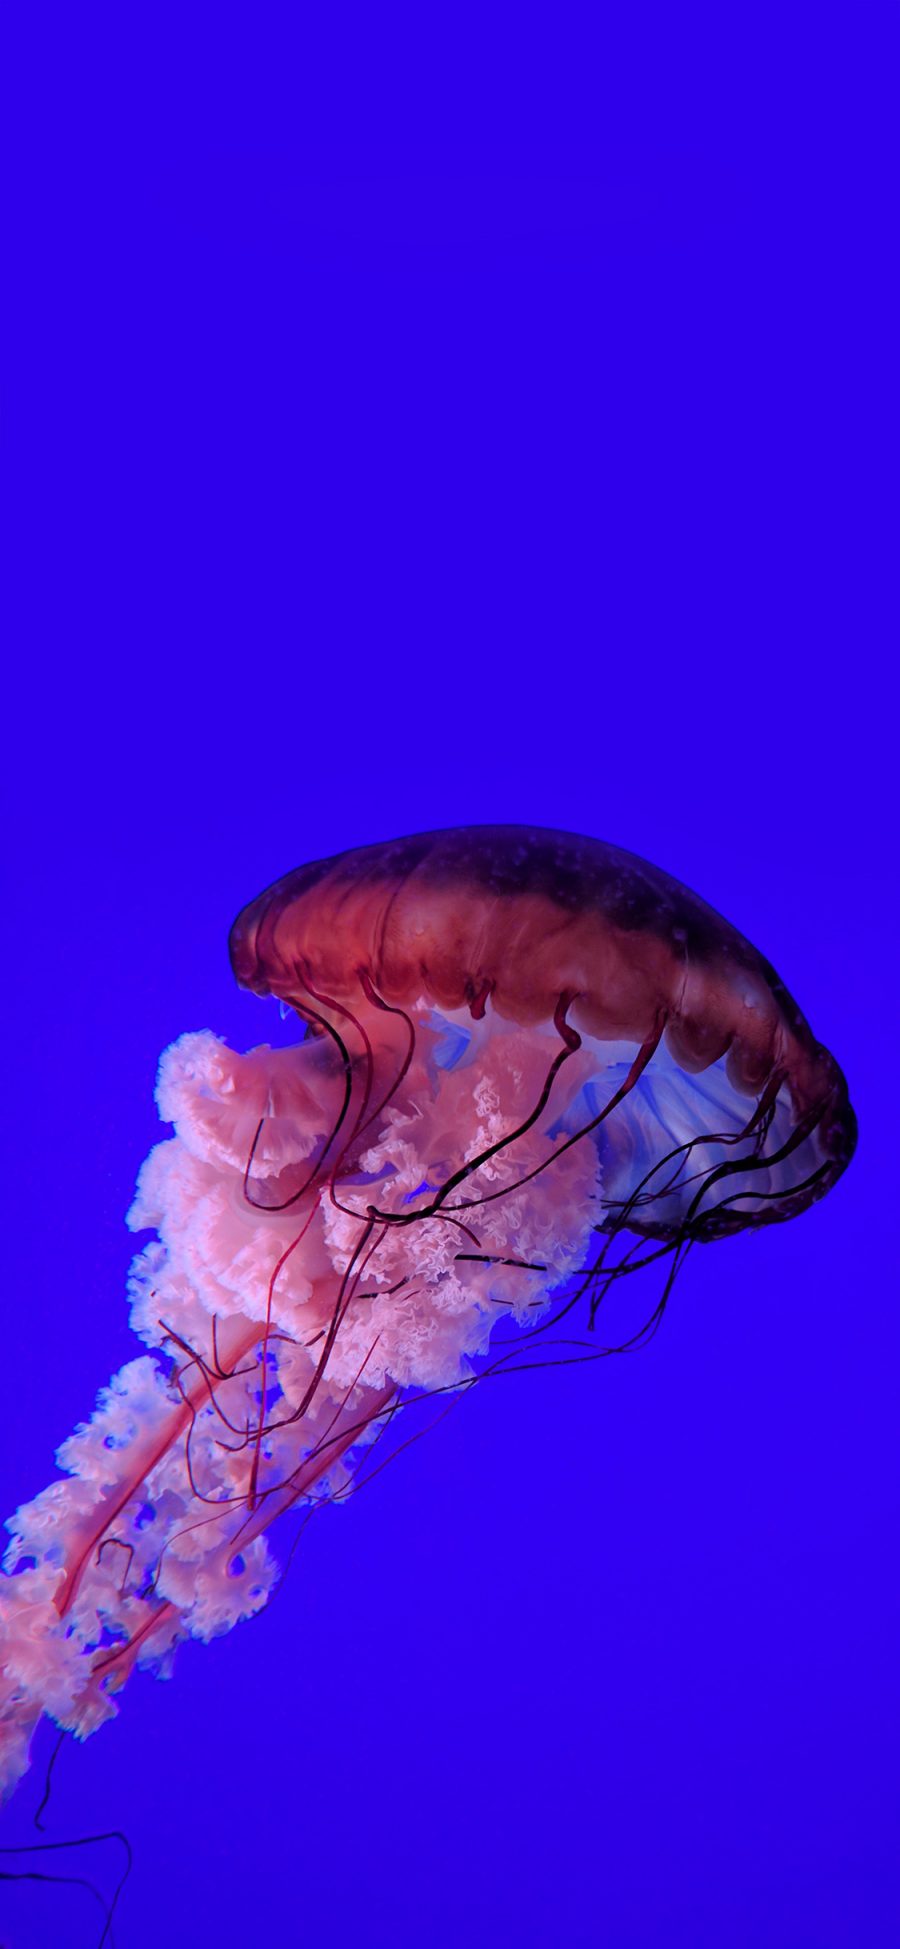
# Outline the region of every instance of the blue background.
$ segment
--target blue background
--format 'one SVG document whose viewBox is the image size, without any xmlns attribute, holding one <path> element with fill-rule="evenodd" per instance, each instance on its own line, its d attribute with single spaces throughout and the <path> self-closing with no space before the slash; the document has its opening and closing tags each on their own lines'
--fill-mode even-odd
<svg viewBox="0 0 900 1949">
<path fill-rule="evenodd" d="M 893 1939 L 893 1410 L 896 1367 L 896 958 L 893 952 L 894 683 L 884 553 L 892 523 L 891 285 L 882 164 L 838 113 L 819 143 L 775 141 L 763 109 L 734 142 L 662 129 L 653 142 L 483 144 L 430 142 L 426 108 L 408 137 L 306 148 L 241 124 L 191 146 L 129 134 L 121 103 L 112 136 L 62 125 L 20 150 L 13 215 L 13 333 L 7 422 L 16 646 L 7 799 L 3 1505 L 10 1510 L 50 1479 L 52 1451 L 132 1347 L 123 1292 L 132 1245 L 123 1223 L 138 1165 L 159 1134 L 151 1095 L 159 1051 L 183 1029 L 210 1026 L 241 1045 L 284 1033 L 272 1008 L 234 991 L 225 950 L 230 919 L 267 881 L 302 860 L 412 829 L 515 820 L 596 833 L 643 853 L 701 891 L 769 955 L 847 1072 L 861 1128 L 858 1158 L 831 1198 L 797 1223 L 693 1253 L 650 1348 L 618 1360 L 485 1386 L 356 1501 L 316 1522 L 272 1611 L 212 1646 L 182 1649 L 172 1684 L 132 1680 L 117 1724 L 59 1758 L 47 1837 L 124 1827 L 136 1851 L 115 1931 L 120 1949 L 239 1942 L 405 1945 L 879 1945 Z M 0 1940 L 10 1947 L 95 1942 L 97 1915 L 83 1892 L 0 1886 Z M 48 1732 L 1 1837 L 26 1842 L 52 1741 Z M 108 1891 L 118 1864 L 100 1848 L 90 1870 Z"/>
</svg>

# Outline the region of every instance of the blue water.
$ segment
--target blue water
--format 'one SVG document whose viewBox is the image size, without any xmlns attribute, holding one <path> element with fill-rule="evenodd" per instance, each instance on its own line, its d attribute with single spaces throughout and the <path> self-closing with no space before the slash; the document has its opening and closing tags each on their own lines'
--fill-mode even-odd
<svg viewBox="0 0 900 1949">
<path fill-rule="evenodd" d="M 894 770 L 882 572 L 886 331 L 877 173 L 752 149 L 625 149 L 614 168 L 406 161 L 369 184 L 359 157 L 319 173 L 237 141 L 181 160 L 159 147 L 104 170 L 50 137 L 18 203 L 12 565 L 21 591 L 7 790 L 2 1498 L 9 1512 L 50 1479 L 53 1450 L 132 1351 L 124 1302 L 133 1178 L 158 1130 L 152 1095 L 158 1052 L 183 1030 L 210 1027 L 240 1045 L 290 1036 L 275 1007 L 235 992 L 225 950 L 231 918 L 267 881 L 303 860 L 406 831 L 470 822 L 527 821 L 607 836 L 669 869 L 723 910 L 770 958 L 846 1071 L 861 1128 L 857 1159 L 830 1198 L 796 1222 L 694 1252 L 652 1344 L 629 1357 L 486 1384 L 355 1500 L 314 1523 L 272 1608 L 214 1645 L 183 1648 L 171 1683 L 132 1679 L 117 1723 L 58 1758 L 46 1838 L 124 1829 L 135 1855 L 115 1926 L 120 1949 L 206 1944 L 611 1945 L 613 1949 L 835 1949 L 892 1940 L 892 1404 L 895 1397 L 896 965 L 887 940 Z M 0 1942 L 12 1949 L 95 1943 L 101 1911 L 78 1887 L 0 1886 Z M 27 1842 L 53 1740 L 48 1729 L 1 1836 Z M 109 1896 L 120 1868 L 112 1843 L 77 1865 Z"/>
</svg>

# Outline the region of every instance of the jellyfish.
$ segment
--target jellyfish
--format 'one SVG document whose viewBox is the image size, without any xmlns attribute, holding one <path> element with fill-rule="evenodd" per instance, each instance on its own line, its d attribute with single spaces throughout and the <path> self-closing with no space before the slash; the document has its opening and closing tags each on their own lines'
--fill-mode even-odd
<svg viewBox="0 0 900 1949">
<path fill-rule="evenodd" d="M 285 1524 L 347 1499 L 397 1452 L 417 1403 L 456 1400 L 487 1375 L 551 1356 L 554 1343 L 604 1353 L 602 1302 L 619 1280 L 654 1281 L 654 1304 L 629 1346 L 654 1331 L 688 1249 L 800 1215 L 833 1186 L 852 1156 L 856 1129 L 843 1076 L 766 960 L 703 900 L 632 854 L 588 837 L 513 826 L 454 829 L 368 846 L 289 872 L 242 911 L 229 935 L 236 981 L 297 1017 L 297 1043 L 237 1053 L 211 1031 L 185 1033 L 162 1057 L 156 1095 L 167 1134 L 142 1165 L 128 1223 L 144 1237 L 129 1276 L 131 1323 L 144 1349 L 118 1371 L 56 1455 L 61 1474 L 13 1516 L 0 1584 L 0 1789 L 9 1794 L 25 1770 L 42 1715 L 82 1740 L 115 1714 L 121 1689 L 136 1666 L 167 1676 L 180 1641 L 213 1639 L 266 1606 L 283 1573 Z"/>
</svg>

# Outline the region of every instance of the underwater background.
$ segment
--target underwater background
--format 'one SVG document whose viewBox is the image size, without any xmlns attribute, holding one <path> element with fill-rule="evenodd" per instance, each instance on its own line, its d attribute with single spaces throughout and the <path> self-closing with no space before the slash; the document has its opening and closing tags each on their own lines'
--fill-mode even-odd
<svg viewBox="0 0 900 1949">
<path fill-rule="evenodd" d="M 16 149 L 7 438 L 15 649 L 5 770 L 5 1256 L 0 1485 L 5 1514 L 51 1479 L 53 1451 L 132 1352 L 124 1285 L 134 1245 L 124 1223 L 140 1162 L 162 1135 L 152 1097 L 159 1054 L 181 1031 L 210 1027 L 240 1047 L 291 1035 L 276 1006 L 236 991 L 225 950 L 231 919 L 269 880 L 304 860 L 412 830 L 507 820 L 597 834 L 643 854 L 707 897 L 769 957 L 845 1070 L 861 1128 L 857 1158 L 830 1197 L 799 1220 L 690 1253 L 657 1336 L 639 1353 L 485 1384 L 361 1495 L 313 1524 L 271 1609 L 212 1645 L 182 1647 L 171 1683 L 132 1679 L 117 1723 L 60 1752 L 44 1824 L 48 1841 L 121 1828 L 135 1853 L 114 1924 L 118 1949 L 201 1943 L 542 1944 L 826 1949 L 894 1940 L 896 1197 L 895 679 L 883 556 L 896 512 L 885 177 L 863 101 L 811 133 L 788 98 L 776 133 L 761 106 L 736 132 L 669 126 L 592 148 L 584 91 L 547 144 L 535 111 L 517 148 L 490 105 L 477 140 L 460 96 L 434 133 L 422 102 L 403 146 L 392 113 L 396 70 L 384 49 L 353 80 L 369 120 L 316 121 L 304 147 L 286 110 L 174 137 L 148 81 L 135 130 L 124 90 L 110 118 L 73 112 L 62 53 L 54 85 L 67 112 Z M 103 1913 L 79 1886 L 0 1883 L 3 1949 L 95 1944 Z M 6 1846 L 29 1843 L 54 1736 L 49 1726 L 0 1830 Z M 114 1842 L 42 1864 L 113 1891 L 122 1865 Z M 610 1330 L 640 1323 L 632 1297 Z"/>
</svg>

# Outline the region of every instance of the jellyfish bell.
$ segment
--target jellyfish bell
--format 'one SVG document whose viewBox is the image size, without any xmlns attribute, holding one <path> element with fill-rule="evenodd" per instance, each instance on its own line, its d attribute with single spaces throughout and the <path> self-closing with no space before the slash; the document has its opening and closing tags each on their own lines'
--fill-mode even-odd
<svg viewBox="0 0 900 1949">
<path fill-rule="evenodd" d="M 156 1101 L 172 1131 L 143 1164 L 129 1223 L 151 1236 L 130 1274 L 131 1322 L 147 1350 L 122 1368 L 56 1456 L 63 1473 L 13 1516 L 0 1589 L 0 1787 L 9 1792 L 26 1767 L 33 1733 L 43 1714 L 83 1739 L 116 1711 L 116 1696 L 136 1665 L 166 1674 L 180 1640 L 215 1637 L 265 1605 L 282 1572 L 269 1531 L 292 1511 L 302 1521 L 357 1492 L 390 1455 L 396 1418 L 514 1364 L 517 1345 L 548 1333 L 563 1314 L 590 1338 L 608 1291 L 624 1275 L 662 1265 L 656 1320 L 688 1246 L 798 1215 L 830 1188 L 851 1158 L 856 1132 L 843 1077 L 766 961 L 708 905 L 663 873 L 619 849 L 566 834 L 503 826 L 429 834 L 345 853 L 286 875 L 240 914 L 229 942 L 237 981 L 290 1007 L 315 1033 L 292 1048 L 236 1053 L 209 1031 L 184 1035 L 162 1057 Z"/>
<path fill-rule="evenodd" d="M 703 1200 L 690 1220 L 697 1238 L 792 1217 L 828 1190 L 852 1157 L 856 1129 L 844 1078 L 768 962 L 704 900 L 633 854 L 594 839 L 531 828 L 483 827 L 432 833 L 343 853 L 284 876 L 237 916 L 229 942 L 237 981 L 260 994 L 271 994 L 331 1026 L 370 1019 L 373 995 L 392 1005 L 485 1015 L 529 1027 L 552 1026 L 562 1008 L 571 1027 L 595 1046 L 597 1068 L 616 1074 L 629 1048 L 641 1064 L 644 1086 L 630 1085 L 602 1137 L 623 1172 L 630 1140 L 642 1156 L 654 1117 L 662 1130 L 667 1111 L 685 1140 L 704 1132 L 716 1107 L 732 1139 L 749 1124 L 747 1101 L 773 1106 L 783 1154 L 755 1164 L 755 1195 L 729 1187 L 729 1202 Z M 655 1196 L 630 1214 L 638 1230 L 678 1230 L 684 1203 L 658 1186 Z"/>
</svg>

